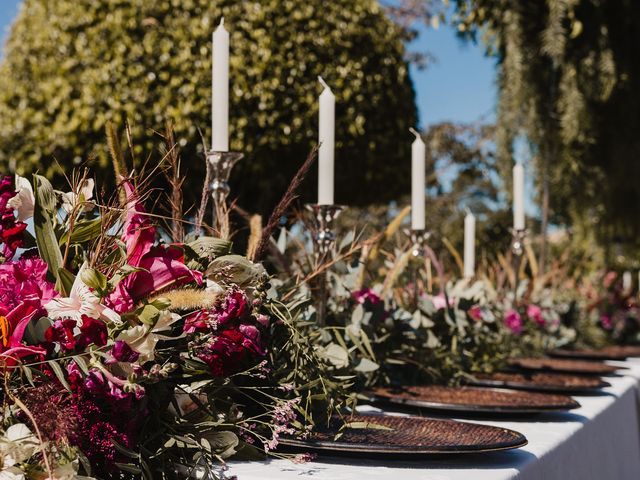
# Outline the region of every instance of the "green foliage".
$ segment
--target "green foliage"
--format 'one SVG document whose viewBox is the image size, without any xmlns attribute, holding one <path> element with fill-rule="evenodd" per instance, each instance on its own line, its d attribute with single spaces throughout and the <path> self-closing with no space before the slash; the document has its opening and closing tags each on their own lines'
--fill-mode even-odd
<svg viewBox="0 0 640 480">
<path fill-rule="evenodd" d="M 210 110 L 211 34 L 222 15 L 231 34 L 230 147 L 246 154 L 232 177 L 232 189 L 243 207 L 262 212 L 271 210 L 317 138 L 317 97 L 321 90 L 316 77 L 322 74 L 337 96 L 337 129 L 336 180 L 337 202 L 353 204 L 388 201 L 406 188 L 410 139 L 407 129 L 416 123 L 414 94 L 404 57 L 403 32 L 374 0 L 268 0 L 241 2 L 234 0 L 135 0 L 123 1 L 25 0 L 18 18 L 11 31 L 0 71 L 0 168 L 12 167 L 21 173 L 38 169 L 49 177 L 86 160 L 98 169 L 98 177 L 113 182 L 104 130 L 110 120 L 116 126 L 130 121 L 133 139 L 150 137 L 142 134 L 149 129 L 161 130 L 166 120 L 172 120 L 187 179 L 185 191 L 191 201 L 201 189 L 204 165 L 198 127 L 210 139 Z M 158 146 L 151 140 L 134 146 L 135 157 L 142 160 Z M 309 179 L 305 200 L 315 200 L 313 179 Z M 365 182 L 385 188 L 352 188 Z"/>
<path fill-rule="evenodd" d="M 587 229 L 595 229 L 601 243 L 607 243 L 614 239 L 636 247 L 640 224 L 637 208 L 640 198 L 637 180 L 640 176 L 640 141 L 637 133 L 640 128 L 640 76 L 635 45 L 640 44 L 640 31 L 637 27 L 640 16 L 640 3 L 629 0 L 617 2 L 594 2 L 590 0 L 555 0 L 531 2 L 516 0 L 457 0 L 457 21 L 459 30 L 469 37 L 483 39 L 489 52 L 499 58 L 498 153 L 505 171 L 511 166 L 513 141 L 521 133 L 532 143 L 541 190 L 546 183 L 550 190 L 551 221 L 580 224 Z"/>
</svg>

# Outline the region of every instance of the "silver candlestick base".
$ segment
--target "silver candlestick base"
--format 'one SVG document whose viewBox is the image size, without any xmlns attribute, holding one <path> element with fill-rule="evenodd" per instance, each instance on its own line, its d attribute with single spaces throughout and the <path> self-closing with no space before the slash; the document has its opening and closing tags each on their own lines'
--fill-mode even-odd
<svg viewBox="0 0 640 480">
<path fill-rule="evenodd" d="M 336 237 L 332 229 L 333 223 L 344 209 L 344 206 L 332 205 L 307 204 L 306 207 L 312 214 L 313 227 L 315 231 L 312 237 L 317 267 L 321 269 L 324 261 L 330 257 Z M 317 287 L 315 300 L 317 320 L 318 326 L 323 327 L 326 325 L 327 310 L 328 299 L 327 286 L 328 279 L 327 274 L 327 270 L 323 269 L 318 274 L 316 280 Z"/>
<path fill-rule="evenodd" d="M 513 301 L 515 306 L 517 303 L 517 296 L 519 284 L 519 279 L 520 269 L 524 252 L 524 247 L 528 231 L 525 229 L 512 229 L 512 239 L 511 250 L 513 257 L 514 279 Z"/>
<path fill-rule="evenodd" d="M 209 186 L 214 204 L 214 213 L 215 217 L 214 222 L 220 235 L 226 239 L 229 235 L 229 226 L 227 206 L 227 198 L 230 192 L 230 188 L 228 182 L 231 171 L 236 163 L 243 158 L 243 154 L 238 152 L 231 152 L 209 151 L 207 154 L 207 161 L 211 167 L 211 176 L 212 180 Z"/>
<path fill-rule="evenodd" d="M 314 246 L 314 251 L 321 257 L 326 256 L 331 250 L 336 238 L 332 228 L 333 223 L 345 208 L 344 206 L 331 204 L 332 205 L 307 204 L 306 207 L 312 214 L 315 231 L 313 238 Z"/>
<path fill-rule="evenodd" d="M 512 239 L 511 250 L 515 257 L 521 257 L 524 252 L 524 243 L 528 233 L 527 229 L 512 229 Z"/>
<path fill-rule="evenodd" d="M 431 232 L 425 229 L 405 229 L 405 234 L 409 237 L 412 244 L 412 255 L 415 257 L 425 257 L 425 246 L 427 242 L 431 235 Z"/>
<path fill-rule="evenodd" d="M 404 230 L 406 235 L 408 236 L 411 242 L 411 253 L 414 259 L 423 258 L 426 256 L 426 251 L 425 247 L 431 235 L 431 232 L 425 229 L 410 229 L 408 228 Z M 418 285 L 419 269 L 417 262 L 412 262 L 413 264 L 410 271 L 411 273 L 411 280 L 413 284 L 413 308 L 418 309 L 420 294 L 420 289 Z"/>
</svg>

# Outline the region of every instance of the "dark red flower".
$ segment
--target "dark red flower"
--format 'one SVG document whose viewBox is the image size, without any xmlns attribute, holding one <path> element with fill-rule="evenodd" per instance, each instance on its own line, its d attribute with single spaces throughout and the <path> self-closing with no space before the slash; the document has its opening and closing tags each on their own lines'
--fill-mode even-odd
<svg viewBox="0 0 640 480">
<path fill-rule="evenodd" d="M 185 323 L 183 329 L 184 333 L 204 332 L 209 329 L 209 323 L 215 314 L 213 310 L 209 309 L 203 309 L 189 315 L 185 319 Z"/>
<path fill-rule="evenodd" d="M 197 356 L 208 365 L 213 375 L 217 377 L 225 377 L 240 370 L 244 364 L 248 351 L 243 345 L 244 336 L 238 330 L 227 330 L 208 343 Z"/>
<path fill-rule="evenodd" d="M 50 345 L 59 344 L 62 350 L 67 351 L 73 350 L 76 345 L 76 340 L 74 334 L 74 329 L 76 326 L 76 320 L 67 319 L 65 320 L 57 320 L 46 330 L 45 335 L 46 342 Z"/>
<path fill-rule="evenodd" d="M 107 335 L 107 327 L 103 321 L 94 319 L 83 315 L 82 318 L 83 323 L 80 327 L 80 335 L 77 342 L 77 346 L 81 349 L 86 348 L 89 344 L 94 344 L 98 346 L 102 346 L 106 345 L 108 336 Z"/>
<path fill-rule="evenodd" d="M 357 303 L 362 304 L 369 303 L 372 305 L 376 305 L 381 302 L 381 297 L 375 292 L 371 289 L 367 288 L 364 288 L 359 290 L 352 293 L 352 297 L 356 300 Z"/>
<path fill-rule="evenodd" d="M 217 309 L 217 320 L 220 325 L 222 325 L 234 319 L 242 319 L 248 310 L 247 300 L 245 294 L 237 288 L 233 288 L 226 296 L 221 309 Z"/>
<path fill-rule="evenodd" d="M 2 255 L 7 259 L 13 258 L 16 250 L 24 245 L 24 232 L 27 226 L 25 223 L 16 221 L 14 209 L 7 205 L 8 201 L 16 195 L 14 184 L 14 180 L 12 176 L 5 176 L 0 181 L 0 243 L 4 244 Z"/>
</svg>

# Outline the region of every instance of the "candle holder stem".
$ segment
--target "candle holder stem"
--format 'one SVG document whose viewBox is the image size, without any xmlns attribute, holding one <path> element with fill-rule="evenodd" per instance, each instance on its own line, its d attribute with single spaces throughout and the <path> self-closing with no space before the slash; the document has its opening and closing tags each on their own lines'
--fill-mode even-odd
<svg viewBox="0 0 640 480">
<path fill-rule="evenodd" d="M 230 192 L 230 188 L 228 182 L 231 171 L 236 163 L 243 158 L 243 154 L 238 152 L 227 152 L 211 151 L 207 153 L 207 158 L 212 170 L 212 180 L 209 186 L 214 205 L 214 215 L 213 224 L 221 238 L 229 238 L 230 233 L 229 214 L 227 202 L 227 198 Z"/>
<path fill-rule="evenodd" d="M 410 239 L 412 245 L 411 248 L 411 254 L 414 259 L 423 258 L 425 257 L 425 246 L 431 234 L 432 233 L 424 229 L 406 229 L 405 232 Z M 414 262 L 411 271 L 411 278 L 413 285 L 413 305 L 417 310 L 419 303 L 419 297 L 420 293 L 418 288 L 419 268 L 416 262 Z"/>
<path fill-rule="evenodd" d="M 332 228 L 333 223 L 345 207 L 338 205 L 326 205 L 310 204 L 305 207 L 312 213 L 312 221 L 313 231 L 312 239 L 314 251 L 316 268 L 323 270 L 316 276 L 317 280 L 316 291 L 316 308 L 318 325 L 322 327 L 326 325 L 326 320 L 328 297 L 327 292 L 328 272 L 324 265 L 327 261 L 331 259 L 333 246 L 336 238 Z"/>
<path fill-rule="evenodd" d="M 512 239 L 511 250 L 513 258 L 514 277 L 513 298 L 514 307 L 517 302 L 517 295 L 519 284 L 520 275 L 519 274 L 522 263 L 522 259 L 524 252 L 524 245 L 527 235 L 527 229 L 512 229 Z"/>
</svg>

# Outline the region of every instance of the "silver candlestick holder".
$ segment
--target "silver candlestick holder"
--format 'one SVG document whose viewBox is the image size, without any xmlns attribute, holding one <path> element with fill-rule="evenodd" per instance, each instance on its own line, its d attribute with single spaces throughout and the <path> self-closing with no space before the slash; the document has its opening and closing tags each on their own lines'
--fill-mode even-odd
<svg viewBox="0 0 640 480">
<path fill-rule="evenodd" d="M 414 259 L 423 258 L 426 256 L 426 251 L 425 247 L 431 235 L 431 232 L 425 229 L 409 229 L 405 229 L 405 233 L 409 238 L 411 242 L 411 253 Z M 411 270 L 411 278 L 414 287 L 413 292 L 413 297 L 414 307 L 418 309 L 419 299 L 419 290 L 418 285 L 419 267 L 415 264 Z"/>
<path fill-rule="evenodd" d="M 417 258 L 418 257 L 425 257 L 425 246 L 427 242 L 431 235 L 431 232 L 425 229 L 406 229 L 405 233 L 409 238 L 412 244 L 412 256 Z"/>
<path fill-rule="evenodd" d="M 517 295 L 519 284 L 519 274 L 522 263 L 522 258 L 524 254 L 524 247 L 528 231 L 525 229 L 512 229 L 512 238 L 511 249 L 513 260 L 514 276 L 514 280 L 513 301 L 515 306 L 517 299 Z"/>
<path fill-rule="evenodd" d="M 344 206 L 332 204 L 330 205 L 308 204 L 305 206 L 312 214 L 312 218 L 315 231 L 313 238 L 314 249 L 320 260 L 330 253 L 336 238 L 335 234 L 332 229 L 333 223 L 345 208 Z"/>
<path fill-rule="evenodd" d="M 238 152 L 231 152 L 209 151 L 207 154 L 207 162 L 211 167 L 212 179 L 209 186 L 214 205 L 214 223 L 218 231 L 223 238 L 228 238 L 229 234 L 229 224 L 227 202 L 227 198 L 230 192 L 230 188 L 228 183 L 231 171 L 236 163 L 243 158 L 243 154 Z"/>
<path fill-rule="evenodd" d="M 327 269 L 321 266 L 331 255 L 332 249 L 336 239 L 336 236 L 332 229 L 333 223 L 345 208 L 344 206 L 331 204 L 329 205 L 307 204 L 306 207 L 311 213 L 314 231 L 312 238 L 314 251 L 316 258 L 316 264 L 318 268 L 323 268 L 317 276 L 317 286 L 316 309 L 318 326 L 323 327 L 326 323 L 326 316 L 328 299 L 327 290 Z"/>
</svg>

